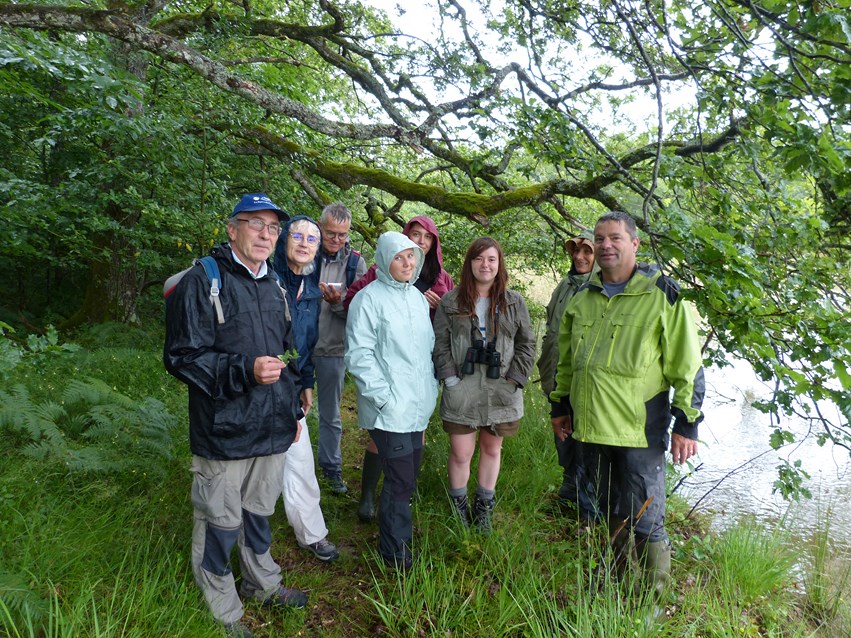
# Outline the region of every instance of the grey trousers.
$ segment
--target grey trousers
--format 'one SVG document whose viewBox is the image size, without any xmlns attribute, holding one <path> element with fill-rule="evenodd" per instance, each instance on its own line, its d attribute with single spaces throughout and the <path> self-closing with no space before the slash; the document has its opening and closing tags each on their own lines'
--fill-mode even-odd
<svg viewBox="0 0 851 638">
<path fill-rule="evenodd" d="M 342 426 L 340 415 L 340 403 L 343 390 L 345 371 L 344 357 L 313 356 L 315 371 L 317 391 L 317 407 L 319 414 L 318 449 L 318 463 L 321 469 L 328 475 L 340 475 L 342 470 L 341 444 Z"/>
<path fill-rule="evenodd" d="M 284 454 L 232 461 L 219 461 L 193 456 L 191 470 L 193 474 L 192 497 L 194 520 L 192 543 L 192 566 L 195 579 L 213 616 L 217 621 L 228 624 L 238 621 L 243 616 L 243 606 L 236 589 L 230 561 L 233 546 L 237 545 L 241 571 L 240 595 L 263 600 L 276 591 L 282 582 L 280 568 L 270 556 L 271 530 L 268 519 L 281 492 L 284 462 Z"/>
</svg>

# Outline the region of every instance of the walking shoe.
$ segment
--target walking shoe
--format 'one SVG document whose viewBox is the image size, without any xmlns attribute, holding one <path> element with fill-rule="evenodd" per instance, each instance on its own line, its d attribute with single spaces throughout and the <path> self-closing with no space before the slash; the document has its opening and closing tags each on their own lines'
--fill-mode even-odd
<svg viewBox="0 0 851 638">
<path fill-rule="evenodd" d="M 226 638 L 253 638 L 253 635 L 249 628 L 241 622 L 236 622 L 224 625 Z"/>
<path fill-rule="evenodd" d="M 468 498 L 466 494 L 458 496 L 450 496 L 450 499 L 454 507 L 454 512 L 464 527 L 466 528 L 470 526 L 470 515 L 468 503 Z"/>
<path fill-rule="evenodd" d="M 339 553 L 335 545 L 325 538 L 313 543 L 298 543 L 299 547 L 311 551 L 320 561 L 327 562 L 333 561 L 339 558 Z"/>
<path fill-rule="evenodd" d="M 289 607 L 302 608 L 306 606 L 307 602 L 307 597 L 305 593 L 299 590 L 286 588 L 281 585 L 276 592 L 262 601 L 262 606 L 273 607 Z"/>
<path fill-rule="evenodd" d="M 476 528 L 478 532 L 485 536 L 491 535 L 492 527 L 492 517 L 495 504 L 495 499 L 484 499 L 477 494 L 474 500 L 472 512 Z"/>
<path fill-rule="evenodd" d="M 340 474 L 326 474 L 325 477 L 329 487 L 330 487 L 331 491 L 337 494 L 344 495 L 348 493 L 348 487 Z"/>
<path fill-rule="evenodd" d="M 565 502 L 578 503 L 578 496 L 575 478 L 571 475 L 565 474 L 561 485 L 558 491 L 558 497 L 561 501 Z"/>
</svg>

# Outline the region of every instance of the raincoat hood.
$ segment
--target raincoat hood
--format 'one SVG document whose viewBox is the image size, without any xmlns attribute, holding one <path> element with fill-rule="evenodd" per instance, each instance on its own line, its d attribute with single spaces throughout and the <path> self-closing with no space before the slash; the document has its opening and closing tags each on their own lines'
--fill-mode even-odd
<svg viewBox="0 0 851 638">
<path fill-rule="evenodd" d="M 415 216 L 407 222 L 402 231 L 404 235 L 408 236 L 412 226 L 417 223 L 434 236 L 434 241 L 432 248 L 429 252 L 434 253 L 441 268 L 443 267 L 443 259 L 439 236 L 439 232 L 433 220 L 427 216 Z"/>
<path fill-rule="evenodd" d="M 401 233 L 394 231 L 389 231 L 381 235 L 378 240 L 375 253 L 375 261 L 377 268 L 377 279 L 389 285 L 402 286 L 412 285 L 418 278 L 422 269 L 424 261 L 424 253 L 413 241 Z M 406 283 L 396 281 L 388 271 L 393 258 L 400 252 L 413 247 L 417 260 L 417 264 L 410 281 Z"/>
</svg>

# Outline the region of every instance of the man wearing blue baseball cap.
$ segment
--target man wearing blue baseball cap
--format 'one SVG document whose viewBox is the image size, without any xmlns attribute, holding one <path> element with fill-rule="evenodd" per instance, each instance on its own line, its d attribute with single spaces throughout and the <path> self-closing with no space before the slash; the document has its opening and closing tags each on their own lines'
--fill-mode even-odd
<svg viewBox="0 0 851 638">
<path fill-rule="evenodd" d="M 203 267 L 195 266 L 184 275 L 166 301 L 166 338 L 163 357 L 167 371 L 188 385 L 193 509 L 192 563 L 194 576 L 215 619 L 226 626 L 229 636 L 251 637 L 251 630 L 242 623 L 243 607 L 240 596 L 258 598 L 267 607 L 305 607 L 305 593 L 282 586 L 281 569 L 270 556 L 271 530 L 268 521 L 280 493 L 286 451 L 299 435 L 299 399 L 300 377 L 294 363 L 285 365 L 278 357 L 295 346 L 286 298 L 267 261 L 276 246 L 282 223 L 290 218 L 263 193 L 244 195 L 231 213 L 227 228 L 229 241 L 211 249 L 221 280 L 213 285 Z M 229 558 L 236 544 L 241 568 L 241 584 L 238 596 Z M 221 305 L 217 309 L 211 301 L 215 293 Z"/>
</svg>

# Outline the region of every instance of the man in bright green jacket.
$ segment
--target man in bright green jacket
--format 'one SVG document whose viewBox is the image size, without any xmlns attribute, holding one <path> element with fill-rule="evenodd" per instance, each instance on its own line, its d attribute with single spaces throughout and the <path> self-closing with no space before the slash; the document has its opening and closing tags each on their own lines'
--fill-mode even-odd
<svg viewBox="0 0 851 638">
<path fill-rule="evenodd" d="M 703 418 L 701 407 L 705 388 L 700 347 L 690 307 L 679 297 L 679 286 L 655 267 L 637 263 L 638 237 L 634 220 L 625 213 L 615 212 L 601 216 L 594 229 L 595 257 L 599 269 L 568 303 L 559 332 L 559 357 L 555 390 L 550 394 L 552 425 L 557 438 L 572 436 L 582 442 L 583 462 L 603 513 L 608 516 L 614 543 L 624 559 L 633 534 L 638 557 L 654 589 L 661 595 L 669 578 L 671 549 L 665 527 L 665 459 L 672 416 L 671 451 L 674 463 L 682 464 L 697 452 L 697 425 Z"/>
</svg>

